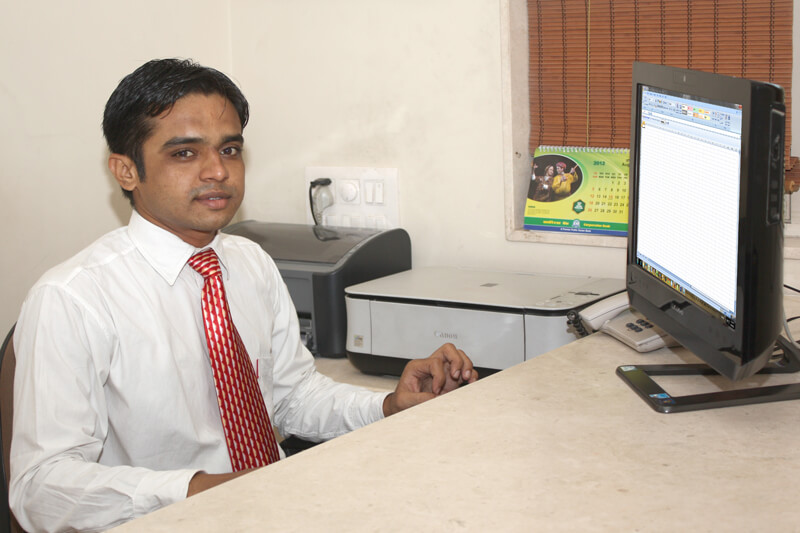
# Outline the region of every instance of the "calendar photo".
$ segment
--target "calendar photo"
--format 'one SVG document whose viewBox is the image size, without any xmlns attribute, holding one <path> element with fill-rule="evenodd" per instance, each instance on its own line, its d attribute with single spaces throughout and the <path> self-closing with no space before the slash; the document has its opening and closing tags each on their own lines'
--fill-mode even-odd
<svg viewBox="0 0 800 533">
<path fill-rule="evenodd" d="M 628 218 L 628 179 L 629 149 L 540 146 L 535 151 L 524 219 L 524 228 L 530 230 L 556 231 L 621 236 L 627 236 Z"/>
</svg>

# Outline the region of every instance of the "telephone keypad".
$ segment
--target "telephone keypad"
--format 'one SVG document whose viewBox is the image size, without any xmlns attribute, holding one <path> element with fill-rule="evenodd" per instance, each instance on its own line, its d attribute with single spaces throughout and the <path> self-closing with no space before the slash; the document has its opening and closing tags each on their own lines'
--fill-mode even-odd
<svg viewBox="0 0 800 533">
<path fill-rule="evenodd" d="M 629 330 L 637 332 L 641 332 L 645 329 L 653 328 L 653 324 L 648 321 L 644 319 L 638 319 L 634 322 L 627 322 L 626 326 Z"/>
</svg>

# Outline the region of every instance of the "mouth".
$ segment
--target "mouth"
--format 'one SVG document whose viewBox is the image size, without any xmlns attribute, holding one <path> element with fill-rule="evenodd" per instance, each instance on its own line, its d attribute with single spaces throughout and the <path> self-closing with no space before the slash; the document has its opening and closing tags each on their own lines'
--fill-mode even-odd
<svg viewBox="0 0 800 533">
<path fill-rule="evenodd" d="M 210 191 L 196 196 L 194 200 L 213 210 L 223 209 L 227 207 L 232 195 L 231 194 L 219 191 Z"/>
</svg>

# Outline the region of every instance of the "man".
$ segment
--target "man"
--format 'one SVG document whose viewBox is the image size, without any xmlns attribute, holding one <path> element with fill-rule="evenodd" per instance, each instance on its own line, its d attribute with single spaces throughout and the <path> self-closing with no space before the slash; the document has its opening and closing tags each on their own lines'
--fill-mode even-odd
<svg viewBox="0 0 800 533">
<path fill-rule="evenodd" d="M 280 434 L 318 440 L 329 439 L 478 379 L 468 356 L 447 344 L 428 358 L 409 362 L 394 393 L 386 395 L 332 382 L 315 371 L 313 359 L 300 340 L 296 313 L 274 262 L 252 241 L 218 232 L 233 219 L 244 194 L 243 129 L 248 119 L 248 104 L 238 88 L 223 74 L 187 61 L 165 60 L 148 62 L 121 81 L 107 103 L 102 126 L 111 152 L 107 165 L 134 207 L 129 225 L 105 235 L 76 256 L 45 274 L 30 291 L 22 309 L 13 341 L 17 352 L 14 425 L 11 458 L 10 504 L 21 525 L 28 530 L 102 530 L 204 490 L 278 458 L 273 439 L 238 435 L 240 429 L 275 424 Z M 222 272 L 222 299 L 214 301 L 209 279 Z M 221 345 L 212 329 L 225 320 L 233 323 Z M 212 257 L 215 274 L 205 272 L 196 257 Z M 239 374 L 231 381 L 221 368 L 230 364 Z M 264 447 L 271 459 L 248 457 Z M 224 343 L 227 356 L 217 356 Z"/>
<path fill-rule="evenodd" d="M 574 166 L 569 173 L 565 173 L 566 168 L 566 164 L 562 162 L 558 162 L 556 165 L 556 169 L 557 175 L 554 181 L 553 190 L 557 199 L 562 199 L 572 194 L 572 187 L 578 178 L 576 173 L 577 165 Z"/>
</svg>

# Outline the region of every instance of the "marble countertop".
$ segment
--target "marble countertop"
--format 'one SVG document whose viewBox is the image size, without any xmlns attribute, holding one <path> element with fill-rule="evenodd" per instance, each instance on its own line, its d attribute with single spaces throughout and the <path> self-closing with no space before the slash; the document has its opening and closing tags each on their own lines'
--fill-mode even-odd
<svg viewBox="0 0 800 533">
<path fill-rule="evenodd" d="M 796 495 L 800 490 L 800 404 L 796 401 L 664 415 L 653 411 L 614 373 L 618 364 L 695 361 L 692 355 L 679 347 L 640 355 L 606 335 L 595 334 L 344 436 L 122 526 L 123 532 L 306 531 L 797 531 L 800 524 Z M 661 385 L 676 394 L 729 387 L 706 377 L 669 378 Z M 754 382 L 796 380 L 783 375 L 750 379 Z"/>
</svg>

